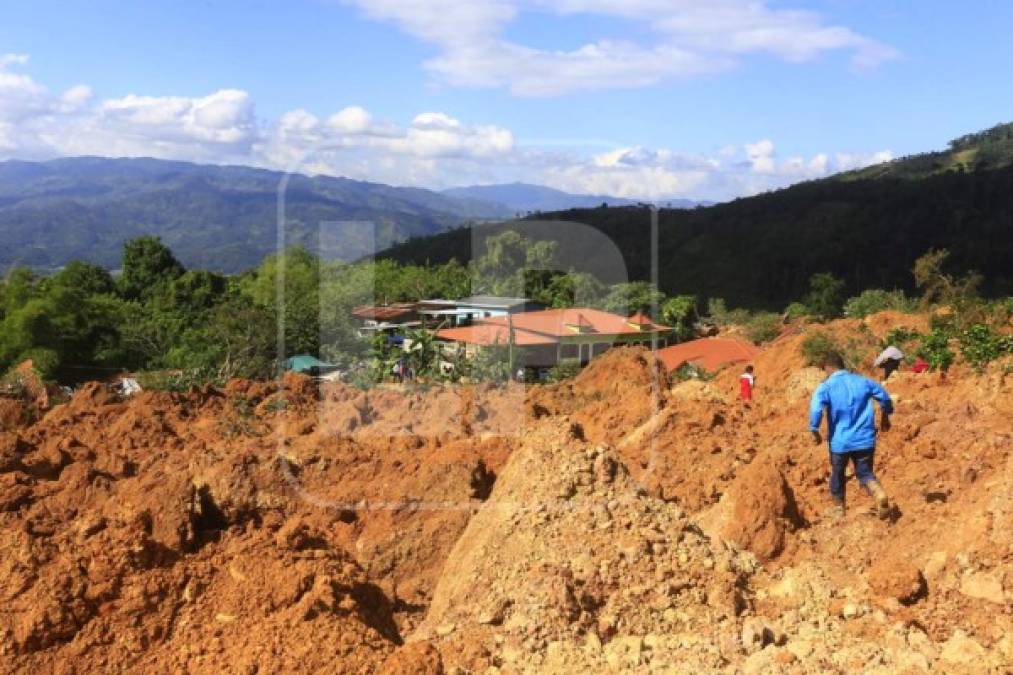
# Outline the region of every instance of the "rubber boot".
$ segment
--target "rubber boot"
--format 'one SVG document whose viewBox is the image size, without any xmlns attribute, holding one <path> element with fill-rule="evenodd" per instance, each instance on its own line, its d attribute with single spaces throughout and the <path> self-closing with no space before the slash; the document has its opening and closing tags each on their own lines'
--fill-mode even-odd
<svg viewBox="0 0 1013 675">
<path fill-rule="evenodd" d="M 870 480 L 865 484 L 865 488 L 874 499 L 876 503 L 877 513 L 879 517 L 885 519 L 890 515 L 890 506 L 888 497 L 885 491 L 881 485 L 877 480 Z"/>
<path fill-rule="evenodd" d="M 828 517 L 835 521 L 843 519 L 845 515 L 845 504 L 843 499 L 834 499 L 833 506 L 828 511 Z"/>
</svg>

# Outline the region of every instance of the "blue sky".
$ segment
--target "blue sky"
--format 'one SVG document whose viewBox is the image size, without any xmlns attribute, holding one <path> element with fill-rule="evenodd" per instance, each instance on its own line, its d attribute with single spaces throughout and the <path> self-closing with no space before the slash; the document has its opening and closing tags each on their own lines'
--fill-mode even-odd
<svg viewBox="0 0 1013 675">
<path fill-rule="evenodd" d="M 653 198 L 672 196 L 720 199 L 751 193 L 882 159 L 941 147 L 952 137 L 1013 118 L 1013 90 L 1007 84 L 1013 57 L 1013 4 L 996 0 L 976 2 L 835 0 L 817 3 L 743 0 L 477 0 L 466 3 L 413 0 L 140 2 L 36 2 L 9 4 L 0 28 L 0 93 L 0 157 L 40 158 L 72 154 L 154 155 L 199 161 L 244 163 L 435 187 L 505 180 L 540 182 L 571 190 Z"/>
</svg>

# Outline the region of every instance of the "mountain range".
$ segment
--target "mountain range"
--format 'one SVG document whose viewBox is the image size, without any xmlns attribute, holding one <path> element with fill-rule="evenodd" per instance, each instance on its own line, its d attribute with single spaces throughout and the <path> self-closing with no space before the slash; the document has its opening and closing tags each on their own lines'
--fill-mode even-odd
<svg viewBox="0 0 1013 675">
<path fill-rule="evenodd" d="M 603 195 L 575 194 L 540 185 L 519 182 L 504 184 L 480 185 L 454 188 L 443 190 L 443 194 L 459 198 L 502 204 L 520 216 L 533 212 L 557 211 L 573 208 L 592 208 L 605 204 L 609 206 L 633 206 L 643 202 L 642 201 Z M 686 199 L 674 198 L 657 201 L 660 205 L 673 208 L 690 208 L 709 204 Z"/>
<path fill-rule="evenodd" d="M 75 157 L 42 162 L 0 161 L 0 270 L 23 264 L 43 271 L 58 268 L 72 259 L 85 259 L 114 269 L 118 265 L 123 241 L 142 234 L 158 234 L 186 266 L 234 273 L 253 266 L 282 244 L 301 244 L 331 259 L 355 260 L 407 239 L 428 236 L 466 223 L 508 219 L 531 211 L 634 202 L 613 197 L 572 194 L 537 185 L 520 184 L 457 188 L 441 192 L 332 177 L 289 174 L 251 167 L 207 165 L 143 158 Z"/>
</svg>

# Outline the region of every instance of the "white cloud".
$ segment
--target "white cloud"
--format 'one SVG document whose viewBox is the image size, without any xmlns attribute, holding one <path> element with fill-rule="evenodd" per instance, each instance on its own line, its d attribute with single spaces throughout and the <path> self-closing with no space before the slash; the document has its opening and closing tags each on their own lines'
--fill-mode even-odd
<svg viewBox="0 0 1013 675">
<path fill-rule="evenodd" d="M 510 129 L 494 124 L 473 124 L 440 111 L 422 111 L 404 125 L 378 119 L 362 106 L 350 105 L 325 117 L 298 107 L 273 120 L 257 119 L 253 98 L 243 90 L 222 89 L 204 96 L 157 96 L 136 94 L 96 101 L 91 89 L 82 84 L 56 94 L 21 72 L 28 59 L 19 57 L 0 57 L 0 152 L 0 157 L 43 158 L 66 155 L 145 156 L 215 163 L 236 163 L 309 173 L 320 173 L 395 184 L 440 188 L 464 184 L 516 181 L 541 183 L 569 191 L 656 200 L 675 197 L 721 199 L 763 191 L 892 158 L 890 152 L 866 153 L 842 152 L 780 158 L 771 139 L 722 146 L 709 154 L 691 154 L 668 148 L 602 145 L 600 141 L 519 142 Z"/>
<path fill-rule="evenodd" d="M 830 24 L 815 12 L 771 8 L 768 0 L 471 0 L 467 2 L 434 2 L 430 0 L 346 0 L 357 5 L 367 17 L 394 23 L 406 32 L 436 46 L 441 52 L 424 65 L 440 79 L 451 85 L 481 87 L 503 87 L 520 96 L 551 96 L 579 90 L 639 87 L 674 78 L 691 76 L 731 68 L 741 56 L 767 53 L 791 62 L 808 61 L 827 51 L 848 51 L 857 67 L 870 68 L 899 55 L 894 48 L 861 35 L 844 26 Z M 534 11 L 562 16 L 593 15 L 626 20 L 645 28 L 652 39 L 643 44 L 606 35 L 574 49 L 539 49 L 504 38 L 505 29 L 520 13 Z"/>
</svg>

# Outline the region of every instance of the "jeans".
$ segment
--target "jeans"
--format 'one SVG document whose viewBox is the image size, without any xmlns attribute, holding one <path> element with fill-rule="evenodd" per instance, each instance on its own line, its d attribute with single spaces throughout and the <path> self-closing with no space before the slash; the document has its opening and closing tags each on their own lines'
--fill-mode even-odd
<svg viewBox="0 0 1013 675">
<path fill-rule="evenodd" d="M 831 471 L 830 480 L 830 491 L 835 501 L 843 503 L 845 496 L 845 473 L 849 460 L 853 463 L 856 478 L 863 487 L 870 481 L 877 480 L 873 470 L 875 449 L 860 450 L 838 453 L 830 452 Z"/>
</svg>

